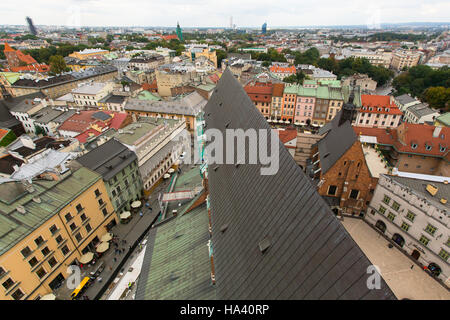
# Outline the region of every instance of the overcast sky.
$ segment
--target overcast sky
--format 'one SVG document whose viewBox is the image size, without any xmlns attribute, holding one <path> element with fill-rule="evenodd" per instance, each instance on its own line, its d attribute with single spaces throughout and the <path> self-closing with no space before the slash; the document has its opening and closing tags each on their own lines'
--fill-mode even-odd
<svg viewBox="0 0 450 320">
<path fill-rule="evenodd" d="M 35 24 L 77 26 L 175 26 L 178 20 L 182 27 L 229 27 L 231 15 L 237 27 L 260 27 L 266 20 L 269 26 L 292 26 L 333 25 L 376 25 L 380 23 L 419 22 L 450 22 L 450 0 L 298 0 L 22 0 L 18 1 L 2 0 L 0 15 L 0 24 L 25 24 L 25 16 L 31 16 Z"/>
</svg>

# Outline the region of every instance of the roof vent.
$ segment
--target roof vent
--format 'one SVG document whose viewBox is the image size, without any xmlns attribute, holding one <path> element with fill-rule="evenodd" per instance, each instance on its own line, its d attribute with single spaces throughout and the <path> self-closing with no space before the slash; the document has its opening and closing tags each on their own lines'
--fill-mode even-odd
<svg viewBox="0 0 450 320">
<path fill-rule="evenodd" d="M 19 213 L 24 214 L 26 213 L 26 209 L 21 205 L 20 205 L 16 207 L 16 209 Z"/>
<path fill-rule="evenodd" d="M 432 196 L 436 195 L 436 194 L 438 190 L 439 189 L 435 186 L 431 184 L 428 184 L 426 188 L 426 189 Z"/>
<path fill-rule="evenodd" d="M 219 167 L 220 166 L 216 166 L 212 169 L 215 171 L 217 171 L 217 170 Z"/>
<path fill-rule="evenodd" d="M 259 248 L 261 252 L 261 253 L 265 253 L 270 246 L 271 246 L 271 242 L 269 238 L 267 237 L 265 238 L 259 242 Z"/>
<path fill-rule="evenodd" d="M 223 227 L 220 228 L 220 232 L 224 233 L 228 228 L 229 226 L 229 224 L 225 224 L 221 226 Z"/>
<path fill-rule="evenodd" d="M 34 196 L 33 201 L 37 203 L 41 203 L 41 201 L 40 197 L 35 197 Z"/>
</svg>

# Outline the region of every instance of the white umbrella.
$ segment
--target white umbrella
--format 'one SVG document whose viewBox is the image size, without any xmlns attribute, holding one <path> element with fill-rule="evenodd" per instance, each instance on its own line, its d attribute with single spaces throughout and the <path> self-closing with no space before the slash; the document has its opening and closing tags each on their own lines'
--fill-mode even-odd
<svg viewBox="0 0 450 320">
<path fill-rule="evenodd" d="M 267 119 L 267 122 L 272 122 L 272 120 L 271 119 Z"/>
<path fill-rule="evenodd" d="M 39 300 L 56 300 L 56 296 L 54 294 L 50 293 L 50 294 L 45 295 Z"/>
<path fill-rule="evenodd" d="M 107 233 L 103 235 L 100 240 L 102 241 L 100 242 L 106 242 L 112 240 L 112 238 L 113 238 L 111 233 Z"/>
<path fill-rule="evenodd" d="M 300 125 L 300 123 L 299 122 L 295 122 L 295 125 Z"/>
<path fill-rule="evenodd" d="M 165 179 L 166 179 L 170 178 L 170 174 L 166 174 L 162 177 Z"/>
<path fill-rule="evenodd" d="M 85 264 L 89 263 L 93 258 L 94 257 L 94 253 L 90 252 L 87 253 L 82 256 L 81 257 L 79 261 L 81 262 L 79 263 Z"/>
<path fill-rule="evenodd" d="M 109 243 L 107 242 L 102 242 L 101 244 L 100 242 L 100 246 L 99 244 L 96 250 L 98 253 L 102 253 L 108 250 L 109 248 Z"/>
<path fill-rule="evenodd" d="M 139 208 L 141 205 L 141 201 L 137 201 L 139 200 L 135 201 L 131 204 L 132 209 L 133 208 Z"/>
<path fill-rule="evenodd" d="M 130 217 L 131 215 L 130 211 L 126 211 L 122 213 L 121 212 L 120 217 L 122 219 L 126 219 Z"/>
<path fill-rule="evenodd" d="M 273 120 L 273 123 L 278 123 L 278 120 Z"/>
<path fill-rule="evenodd" d="M 171 168 L 168 170 L 168 173 L 172 173 L 175 172 L 175 169 Z"/>
</svg>

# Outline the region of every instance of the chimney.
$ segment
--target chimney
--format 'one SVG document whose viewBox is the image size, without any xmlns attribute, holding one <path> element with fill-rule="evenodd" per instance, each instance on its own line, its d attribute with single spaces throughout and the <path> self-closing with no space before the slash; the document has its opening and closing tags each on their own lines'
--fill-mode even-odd
<svg viewBox="0 0 450 320">
<path fill-rule="evenodd" d="M 438 126 L 436 126 L 433 132 L 433 136 L 434 138 L 438 138 L 442 129 L 442 127 Z"/>
</svg>

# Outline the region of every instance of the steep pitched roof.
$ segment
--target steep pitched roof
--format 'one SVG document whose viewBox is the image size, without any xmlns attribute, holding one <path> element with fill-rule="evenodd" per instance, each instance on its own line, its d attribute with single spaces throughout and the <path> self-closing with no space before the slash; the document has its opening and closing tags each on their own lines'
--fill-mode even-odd
<svg viewBox="0 0 450 320">
<path fill-rule="evenodd" d="M 383 279 L 380 290 L 368 290 L 367 285 L 367 269 L 371 263 L 337 219 L 284 146 L 277 140 L 276 147 L 279 153 L 279 171 L 273 175 L 260 175 L 261 164 L 208 164 L 208 178 L 212 224 L 212 237 L 217 295 L 218 299 L 396 299 Z M 227 68 L 205 109 L 206 128 L 220 129 L 226 146 L 225 129 L 259 129 L 272 130 L 264 118 L 253 105 L 250 99 L 229 70 Z M 257 152 L 256 146 L 247 147 L 244 153 Z M 260 247 L 266 244 L 270 246 L 262 253 Z M 269 141 L 266 148 L 271 149 Z"/>
</svg>

